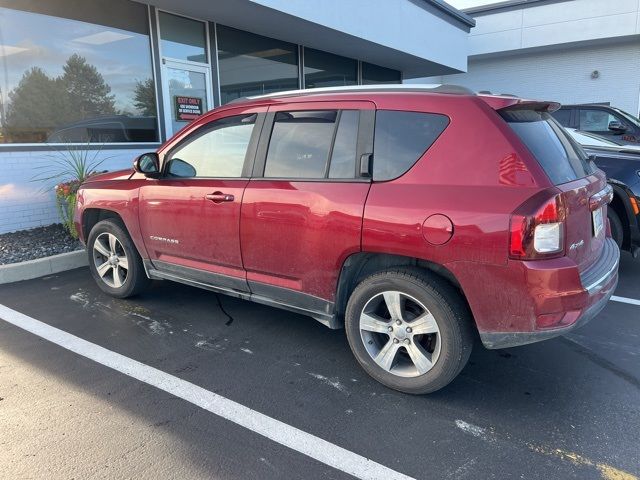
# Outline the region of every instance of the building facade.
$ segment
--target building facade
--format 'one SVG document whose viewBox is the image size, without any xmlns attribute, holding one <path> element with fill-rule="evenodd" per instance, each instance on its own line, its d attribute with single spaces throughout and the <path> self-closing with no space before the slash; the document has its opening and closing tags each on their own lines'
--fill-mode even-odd
<svg viewBox="0 0 640 480">
<path fill-rule="evenodd" d="M 126 0 L 1 0 L 0 11 L 0 233 L 58 222 L 53 190 L 59 172 L 77 159 L 85 159 L 97 171 L 127 168 L 138 154 L 152 150 L 203 112 L 239 97 L 301 88 L 382 83 L 399 83 L 404 79 L 465 71 L 467 59 L 467 36 L 474 20 L 438 0 L 324 0 L 320 3 L 300 0 L 151 0 L 142 2 Z"/>
<path fill-rule="evenodd" d="M 469 50 L 468 69 L 466 73 L 433 78 L 428 81 L 460 84 L 476 90 L 487 90 L 497 93 L 508 93 L 531 98 L 554 100 L 564 103 L 608 103 L 637 116 L 640 108 L 640 5 L 638 0 L 620 0 L 613 2 L 598 0 L 509 0 L 464 10 L 477 21 L 469 36 Z"/>
</svg>

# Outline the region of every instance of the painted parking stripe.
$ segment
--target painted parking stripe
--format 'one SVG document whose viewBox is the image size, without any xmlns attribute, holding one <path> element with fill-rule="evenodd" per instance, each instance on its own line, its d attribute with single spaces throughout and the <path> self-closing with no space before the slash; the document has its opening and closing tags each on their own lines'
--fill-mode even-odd
<svg viewBox="0 0 640 480">
<path fill-rule="evenodd" d="M 360 479 L 411 480 L 410 477 L 285 423 L 258 412 L 231 400 L 167 373 L 87 341 L 0 304 L 0 318 L 18 327 L 82 356 L 171 394 L 309 457 Z"/>
<path fill-rule="evenodd" d="M 610 298 L 611 301 L 635 305 L 640 305 L 640 300 L 633 299 L 625 297 L 615 296 L 615 295 Z"/>
</svg>

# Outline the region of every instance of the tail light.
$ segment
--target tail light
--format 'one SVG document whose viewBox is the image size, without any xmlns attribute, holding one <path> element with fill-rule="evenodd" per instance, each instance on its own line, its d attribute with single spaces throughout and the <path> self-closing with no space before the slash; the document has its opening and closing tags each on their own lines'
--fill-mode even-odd
<svg viewBox="0 0 640 480">
<path fill-rule="evenodd" d="M 509 253 L 511 258 L 523 260 L 558 257 L 564 255 L 565 221 L 565 208 L 560 194 L 555 194 L 550 197 L 546 191 L 533 197 L 522 205 L 512 215 L 510 221 L 510 236 Z"/>
</svg>

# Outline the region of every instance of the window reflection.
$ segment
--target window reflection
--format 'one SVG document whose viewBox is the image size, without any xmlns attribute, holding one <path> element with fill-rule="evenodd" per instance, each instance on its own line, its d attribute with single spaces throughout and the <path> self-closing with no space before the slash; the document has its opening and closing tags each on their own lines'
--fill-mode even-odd
<svg viewBox="0 0 640 480">
<path fill-rule="evenodd" d="M 399 84 L 402 82 L 401 78 L 401 74 L 399 71 L 364 62 L 362 62 L 362 84 L 366 85 L 371 84 Z"/>
<path fill-rule="evenodd" d="M 152 75 L 149 38 L 147 34 L 47 15 L 0 8 L 0 29 L 2 37 L 0 44 L 0 66 L 6 73 L 0 84 L 0 143 L 77 142 L 157 142 L 155 89 Z"/>
<path fill-rule="evenodd" d="M 199 21 L 174 15 L 164 12 L 159 12 L 159 18 L 162 56 L 167 57 L 196 62 L 207 63 L 206 52 L 206 31 L 205 24 Z"/>
<path fill-rule="evenodd" d="M 311 88 L 352 85 L 357 84 L 357 61 L 349 58 L 310 48 L 304 48 L 304 62 L 305 88 Z"/>
<path fill-rule="evenodd" d="M 171 162 L 178 159 L 193 167 L 193 176 L 199 177 L 237 178 L 242 176 L 245 157 L 257 116 L 253 114 L 246 116 L 238 116 L 228 117 L 215 122 L 207 127 L 204 131 L 196 133 L 187 143 L 181 146 L 171 154 Z"/>
<path fill-rule="evenodd" d="M 221 99 L 221 103 L 224 104 L 236 98 L 294 89 L 298 89 L 298 65 L 297 46 L 292 44 L 218 25 L 217 32 Z"/>
</svg>

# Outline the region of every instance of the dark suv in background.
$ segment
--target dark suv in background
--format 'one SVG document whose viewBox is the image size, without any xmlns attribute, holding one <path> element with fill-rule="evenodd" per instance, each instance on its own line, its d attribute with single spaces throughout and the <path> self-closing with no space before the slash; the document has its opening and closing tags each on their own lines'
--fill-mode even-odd
<svg viewBox="0 0 640 480">
<path fill-rule="evenodd" d="M 610 139 L 618 143 L 640 143 L 640 119 L 620 109 L 608 105 L 590 104 L 581 104 L 579 105 L 564 105 L 551 115 L 565 128 L 573 128 L 581 131 L 593 133 Z"/>
<path fill-rule="evenodd" d="M 579 143 L 599 168 L 606 173 L 608 182 L 613 187 L 614 197 L 607 210 L 607 214 L 611 228 L 612 236 L 620 248 L 630 252 L 635 259 L 640 253 L 640 145 L 620 145 L 608 138 L 590 133 L 582 132 L 572 129 L 566 129 L 570 136 Z"/>
</svg>

